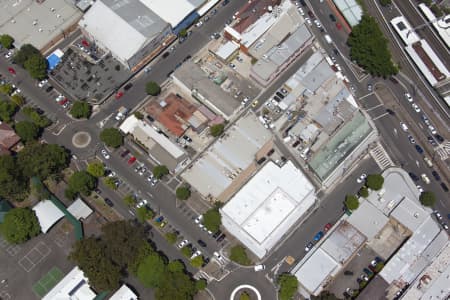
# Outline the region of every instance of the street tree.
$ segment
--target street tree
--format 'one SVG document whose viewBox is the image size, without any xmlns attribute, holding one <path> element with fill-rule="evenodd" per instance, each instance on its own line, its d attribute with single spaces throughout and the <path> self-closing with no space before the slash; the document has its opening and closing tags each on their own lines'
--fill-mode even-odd
<svg viewBox="0 0 450 300">
<path fill-rule="evenodd" d="M 77 171 L 69 178 L 68 185 L 68 189 L 76 193 L 77 194 L 81 194 L 85 196 L 89 196 L 92 191 L 96 186 L 97 182 L 96 178 L 86 171 Z"/>
<path fill-rule="evenodd" d="M 162 282 L 155 292 L 155 298 L 158 300 L 175 300 L 173 299 L 193 300 L 194 297 L 197 291 L 195 281 L 188 275 L 184 272 L 166 272 Z"/>
<path fill-rule="evenodd" d="M 298 281 L 295 275 L 293 275 L 285 273 L 280 275 L 279 276 L 277 280 L 279 287 L 278 295 L 280 300 L 289 300 L 293 299 L 298 289 Z"/>
<path fill-rule="evenodd" d="M 165 234 L 165 237 L 168 242 L 173 245 L 177 240 L 177 235 L 173 232 L 169 232 Z"/>
<path fill-rule="evenodd" d="M 0 102 L 0 119 L 3 123 L 4 122 L 8 123 L 12 121 L 12 116 L 16 113 L 17 109 L 17 105 L 11 101 L 5 100 L 1 101 Z"/>
<path fill-rule="evenodd" d="M 199 291 L 206 289 L 207 285 L 207 283 L 206 279 L 202 278 L 198 280 L 195 283 L 196 290 Z"/>
<path fill-rule="evenodd" d="M 29 185 L 28 186 L 29 179 L 23 175 L 21 171 L 17 166 L 14 157 L 7 155 L 2 155 L 0 158 L 0 198 L 8 199 L 16 201 L 22 201 L 27 193 Z"/>
<path fill-rule="evenodd" d="M 179 37 L 183 37 L 183 38 L 187 36 L 187 30 L 186 29 L 182 29 L 182 31 L 181 29 L 178 35 Z"/>
<path fill-rule="evenodd" d="M 13 58 L 14 62 L 22 67 L 24 67 L 27 60 L 34 56 L 35 55 L 41 55 L 40 51 L 30 44 L 25 44 L 20 47 L 20 48 L 15 54 Z"/>
<path fill-rule="evenodd" d="M 246 250 L 243 246 L 239 245 L 236 245 L 230 249 L 230 259 L 238 264 L 246 266 L 251 264 L 252 263 L 247 254 Z"/>
<path fill-rule="evenodd" d="M 164 280 L 164 275 L 167 271 L 167 269 L 164 261 L 159 254 L 155 252 L 151 254 L 142 261 L 138 268 L 137 277 L 144 286 L 148 288 L 155 288 L 160 286 Z"/>
<path fill-rule="evenodd" d="M 48 65 L 47 60 L 39 53 L 40 54 L 35 54 L 31 56 L 25 61 L 24 66 L 24 67 L 28 72 L 32 78 L 40 80 L 44 79 L 47 75 L 47 71 Z"/>
<path fill-rule="evenodd" d="M 365 186 L 364 186 L 360 188 L 359 193 L 360 196 L 366 198 L 369 196 L 369 191 L 367 187 Z"/>
<path fill-rule="evenodd" d="M 163 165 L 157 165 L 159 166 L 155 166 L 152 171 L 153 175 L 158 179 L 160 179 L 166 175 L 170 174 L 169 173 L 169 171 L 167 167 Z"/>
<path fill-rule="evenodd" d="M 152 219 L 154 215 L 152 211 L 145 206 L 143 206 L 136 209 L 136 218 L 137 218 L 139 222 L 143 223 L 147 220 Z"/>
<path fill-rule="evenodd" d="M 385 7 L 390 5 L 392 4 L 392 0 L 379 0 L 380 4 Z"/>
<path fill-rule="evenodd" d="M 11 49 L 13 47 L 14 39 L 14 38 L 7 34 L 3 34 L 1 35 L 0 36 L 0 45 L 7 49 Z"/>
<path fill-rule="evenodd" d="M 375 20 L 372 16 L 365 14 L 364 13 L 359 24 L 353 27 L 348 39 L 347 43 L 350 47 L 350 58 L 372 75 L 386 78 L 397 73 L 398 71 L 397 67 L 393 64 L 387 41 Z"/>
<path fill-rule="evenodd" d="M 34 211 L 28 208 L 14 208 L 9 211 L 6 214 L 0 228 L 2 235 L 9 243 L 18 244 L 22 243 L 36 236 L 40 233 L 41 229 L 37 218 Z"/>
<path fill-rule="evenodd" d="M 192 256 L 193 252 L 192 254 L 192 249 L 190 247 L 184 246 L 184 247 L 180 249 L 181 252 L 185 257 L 190 258 L 188 257 Z"/>
<path fill-rule="evenodd" d="M 0 92 L 6 95 L 10 95 L 13 91 L 13 89 L 12 84 L 8 83 L 6 83 L 1 85 L 0 86 Z"/>
<path fill-rule="evenodd" d="M 436 201 L 436 197 L 434 193 L 430 191 L 425 191 L 421 193 L 419 199 L 422 205 L 429 207 L 435 206 L 434 205 Z"/>
<path fill-rule="evenodd" d="M 359 206 L 359 202 L 358 198 L 354 195 L 347 195 L 344 203 L 347 208 L 347 209 L 352 210 L 356 210 Z"/>
<path fill-rule="evenodd" d="M 161 90 L 160 86 L 155 82 L 153 81 L 151 81 L 146 84 L 146 93 L 153 96 L 156 96 L 160 94 Z"/>
<path fill-rule="evenodd" d="M 92 108 L 90 104 L 84 101 L 75 101 L 72 106 L 70 113 L 72 116 L 73 117 L 77 119 L 88 119 L 90 116 L 92 112 Z"/>
<path fill-rule="evenodd" d="M 223 133 L 224 129 L 224 124 L 222 123 L 220 124 L 216 124 L 211 126 L 210 129 L 210 133 L 213 137 L 217 137 L 221 135 Z"/>
<path fill-rule="evenodd" d="M 220 229 L 221 221 L 221 216 L 218 209 L 216 208 L 212 208 L 207 211 L 207 212 L 203 214 L 203 218 L 202 222 L 205 227 L 209 230 L 215 233 L 216 232 Z"/>
<path fill-rule="evenodd" d="M 367 187 L 373 190 L 379 191 L 383 186 L 384 182 L 384 179 L 382 175 L 380 174 L 371 174 L 367 176 L 366 181 Z"/>
<path fill-rule="evenodd" d="M 204 263 L 203 257 L 200 255 L 195 257 L 190 261 L 190 262 L 193 267 L 197 268 L 201 268 Z"/>
<path fill-rule="evenodd" d="M 25 107 L 22 109 L 22 113 L 25 115 L 34 123 L 39 127 L 42 128 L 44 128 L 50 125 L 51 125 L 51 120 L 46 117 L 46 116 L 41 114 L 35 109 L 31 107 Z"/>
<path fill-rule="evenodd" d="M 28 121 L 21 121 L 15 124 L 15 130 L 16 132 L 24 143 L 31 142 L 29 141 L 34 141 L 38 138 L 40 129 L 33 123 Z"/>
<path fill-rule="evenodd" d="M 183 262 L 179 260 L 173 260 L 168 263 L 167 268 L 168 271 L 174 273 L 180 272 L 184 272 L 185 270 L 185 266 Z"/>
<path fill-rule="evenodd" d="M 117 190 L 117 188 L 118 188 L 116 184 L 117 178 L 113 177 L 107 177 L 103 179 L 103 183 L 108 187 L 113 190 Z"/>
<path fill-rule="evenodd" d="M 103 143 L 105 143 L 106 146 L 110 147 L 117 148 L 122 145 L 123 145 L 123 137 L 121 133 L 118 129 L 114 128 L 105 128 L 100 134 L 100 138 Z"/>
<path fill-rule="evenodd" d="M 183 186 L 176 189 L 176 197 L 181 200 L 186 200 L 190 197 L 191 193 L 189 188 L 184 186 Z"/>
<path fill-rule="evenodd" d="M 132 195 L 128 195 L 124 197 L 123 200 L 125 204 L 129 207 L 133 206 L 135 204 L 135 200 Z"/>
<path fill-rule="evenodd" d="M 241 293 L 239 297 L 239 300 L 251 300 L 250 295 L 246 292 L 245 291 Z"/>
<path fill-rule="evenodd" d="M 88 173 L 97 178 L 102 177 L 105 175 L 105 167 L 102 161 L 95 161 L 90 163 L 89 163 L 86 170 L 87 170 Z"/>
<path fill-rule="evenodd" d="M 20 107 L 24 105 L 25 104 L 25 100 L 22 96 L 18 94 L 15 94 L 10 97 L 11 98 L 11 102 L 12 102 L 18 107 Z"/>
</svg>

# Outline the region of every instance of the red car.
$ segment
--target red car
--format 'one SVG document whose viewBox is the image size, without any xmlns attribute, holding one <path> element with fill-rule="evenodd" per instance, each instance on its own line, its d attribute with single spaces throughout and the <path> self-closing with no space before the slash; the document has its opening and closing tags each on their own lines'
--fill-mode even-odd
<svg viewBox="0 0 450 300">
<path fill-rule="evenodd" d="M 131 165 L 136 161 L 136 157 L 132 156 L 128 161 L 128 164 Z"/>
<path fill-rule="evenodd" d="M 342 29 L 342 25 L 338 22 L 336 22 L 336 26 L 338 30 L 341 30 Z"/>
<path fill-rule="evenodd" d="M 67 103 L 69 101 L 67 100 L 69 99 L 65 98 L 57 103 L 61 104 L 59 105 L 63 105 Z"/>
<path fill-rule="evenodd" d="M 330 230 L 332 228 L 332 224 L 331 223 L 327 223 L 324 227 L 324 231 L 326 232 Z"/>
<path fill-rule="evenodd" d="M 11 67 L 8 68 L 9 73 L 13 74 L 11 75 L 16 75 L 16 71 Z"/>
<path fill-rule="evenodd" d="M 118 100 L 119 99 L 124 95 L 124 93 L 120 91 L 121 92 L 116 93 L 115 98 L 116 99 Z"/>
</svg>

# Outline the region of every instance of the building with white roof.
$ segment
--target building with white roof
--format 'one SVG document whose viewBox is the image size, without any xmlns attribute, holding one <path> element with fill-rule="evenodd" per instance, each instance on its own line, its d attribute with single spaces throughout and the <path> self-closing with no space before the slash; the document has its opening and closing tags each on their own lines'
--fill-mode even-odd
<svg viewBox="0 0 450 300">
<path fill-rule="evenodd" d="M 84 34 L 97 45 L 107 51 L 110 51 L 113 56 L 125 66 L 130 69 L 143 60 L 159 47 L 163 41 L 171 32 L 170 25 L 159 16 L 149 7 L 147 2 L 142 0 L 130 1 L 98 0 L 83 17 L 80 21 L 79 25 Z M 171 9 L 175 11 L 172 6 L 167 6 Z M 116 39 L 120 35 L 120 40 Z"/>
<path fill-rule="evenodd" d="M 363 10 L 361 6 L 359 5 L 357 0 L 333 0 L 334 4 L 343 16 L 348 24 L 352 27 L 358 24 L 359 24 L 363 14 Z"/>
<path fill-rule="evenodd" d="M 360 205 L 357 210 L 356 209 L 346 221 L 351 224 L 367 237 L 368 240 L 372 240 L 384 227 L 390 219 L 386 216 L 368 201 L 363 201 Z"/>
<path fill-rule="evenodd" d="M 126 285 L 124 284 L 108 299 L 111 300 L 138 300 L 138 299 L 137 295 Z"/>
<path fill-rule="evenodd" d="M 175 171 L 175 172 L 181 168 L 183 163 L 185 163 L 187 159 L 187 154 L 182 149 L 163 134 L 158 131 L 145 121 L 137 119 L 134 115 L 130 115 L 120 126 L 120 130 L 126 134 L 130 134 L 145 147 L 150 157 L 160 165 L 164 165 L 171 171 Z"/>
<path fill-rule="evenodd" d="M 35 213 L 37 217 L 40 224 L 41 230 L 44 234 L 56 223 L 62 218 L 64 217 L 64 213 L 50 200 L 42 200 L 35 205 L 32 209 Z"/>
<path fill-rule="evenodd" d="M 450 14 L 448 14 L 442 17 L 436 17 L 435 15 L 429 7 L 424 3 L 420 3 L 418 6 L 426 18 L 429 22 L 432 22 L 432 25 L 448 48 L 450 48 Z"/>
<path fill-rule="evenodd" d="M 228 41 L 223 44 L 220 45 L 217 49 L 218 50 L 213 51 L 216 56 L 220 59 L 225 62 L 227 62 L 234 57 L 234 53 L 235 54 L 239 51 L 239 46 L 236 42 L 232 41 Z"/>
<path fill-rule="evenodd" d="M 265 128 L 257 118 L 254 113 L 250 111 L 238 120 L 234 125 L 227 129 L 226 133 L 204 152 L 193 165 L 183 172 L 182 177 L 186 181 L 204 197 L 216 201 L 226 201 L 241 185 L 256 169 L 258 160 L 267 154 L 272 148 L 273 144 L 273 140 L 271 132 Z"/>
<path fill-rule="evenodd" d="M 44 52 L 55 45 L 72 31 L 76 29 L 76 25 L 82 14 L 70 1 L 52 0 L 41 1 L 27 0 L 19 1 L 2 1 L 0 13 L 0 32 L 3 34 L 9 34 L 15 39 L 14 44 L 17 49 L 25 44 L 31 44 L 38 49 Z"/>
<path fill-rule="evenodd" d="M 282 240 L 296 222 L 300 220 L 313 206 L 316 200 L 314 187 L 305 175 L 289 161 L 281 167 L 269 160 L 234 196 L 220 210 L 222 217 L 222 223 L 225 228 L 258 257 L 262 258 Z"/>
<path fill-rule="evenodd" d="M 84 220 L 88 218 L 93 212 L 93 211 L 81 198 L 77 198 L 67 209 L 77 220 L 84 219 Z"/>
<path fill-rule="evenodd" d="M 52 300 L 73 299 L 92 300 L 96 298 L 96 294 L 90 287 L 88 283 L 88 279 L 80 269 L 76 266 L 58 283 L 41 299 L 44 300 Z"/>
</svg>

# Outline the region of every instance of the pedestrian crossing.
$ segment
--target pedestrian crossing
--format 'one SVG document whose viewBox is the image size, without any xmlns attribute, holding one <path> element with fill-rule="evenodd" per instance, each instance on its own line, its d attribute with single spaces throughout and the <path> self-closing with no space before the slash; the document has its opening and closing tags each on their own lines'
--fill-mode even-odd
<svg viewBox="0 0 450 300">
<path fill-rule="evenodd" d="M 446 160 L 449 158 L 450 154 L 450 141 L 447 141 L 443 143 L 437 148 L 435 150 L 441 159 L 442 160 Z"/>
<path fill-rule="evenodd" d="M 382 171 L 390 167 L 395 165 L 383 147 L 380 143 L 377 143 L 376 146 L 369 151 L 370 154 L 373 158 Z"/>
</svg>

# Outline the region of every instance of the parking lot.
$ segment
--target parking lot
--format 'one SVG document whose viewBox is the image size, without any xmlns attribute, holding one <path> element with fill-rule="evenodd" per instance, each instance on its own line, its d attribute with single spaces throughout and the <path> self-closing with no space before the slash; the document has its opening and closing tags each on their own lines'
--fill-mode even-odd
<svg viewBox="0 0 450 300">
<path fill-rule="evenodd" d="M 128 79 L 132 74 L 110 55 L 106 55 L 102 58 L 94 60 L 75 44 L 68 48 L 57 67 L 51 71 L 51 78 L 55 80 L 64 90 L 70 96 L 80 100 L 84 100 L 95 103 L 101 100 L 120 87 L 120 85 Z"/>
<path fill-rule="evenodd" d="M 58 222 L 47 234 L 42 234 L 35 238 L 23 244 L 17 245 L 12 245 L 8 243 L 0 237 L 0 278 L 6 280 L 4 284 L 0 285 L 0 298 L 5 300 L 10 299 L 34 299 L 41 298 L 41 295 L 36 295 L 32 288 L 43 276 L 56 267 L 65 274 L 75 265 L 66 258 L 71 250 L 71 246 L 75 241 L 75 237 L 72 231 L 67 232 L 65 228 L 65 220 Z"/>
</svg>

